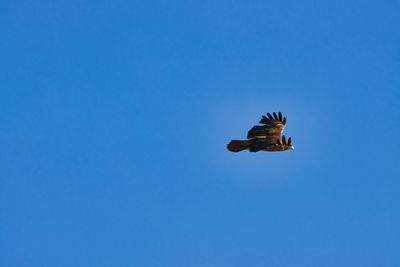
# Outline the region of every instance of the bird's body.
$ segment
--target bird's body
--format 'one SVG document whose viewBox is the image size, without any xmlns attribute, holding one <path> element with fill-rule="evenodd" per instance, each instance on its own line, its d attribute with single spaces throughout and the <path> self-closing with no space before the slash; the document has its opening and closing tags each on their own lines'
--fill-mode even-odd
<svg viewBox="0 0 400 267">
<path fill-rule="evenodd" d="M 278 113 L 278 116 L 274 111 L 273 116 L 269 113 L 266 113 L 268 117 L 262 116 L 260 123 L 265 125 L 257 125 L 250 129 L 247 136 L 248 140 L 233 140 L 229 143 L 227 147 L 229 151 L 234 152 L 239 152 L 248 149 L 250 152 L 267 151 L 271 152 L 276 151 L 282 151 L 295 148 L 291 144 L 291 138 L 289 138 L 287 142 L 284 134 L 281 138 L 281 135 L 286 125 L 286 118 L 282 118 L 281 112 Z"/>
</svg>

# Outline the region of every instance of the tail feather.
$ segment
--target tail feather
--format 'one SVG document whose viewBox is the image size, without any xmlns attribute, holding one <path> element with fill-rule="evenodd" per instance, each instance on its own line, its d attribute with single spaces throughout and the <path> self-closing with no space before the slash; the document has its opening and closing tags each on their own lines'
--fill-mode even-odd
<svg viewBox="0 0 400 267">
<path fill-rule="evenodd" d="M 232 152 L 239 152 L 243 150 L 249 149 L 250 145 L 250 142 L 246 141 L 238 140 L 231 140 L 231 142 L 227 145 L 227 149 Z"/>
</svg>

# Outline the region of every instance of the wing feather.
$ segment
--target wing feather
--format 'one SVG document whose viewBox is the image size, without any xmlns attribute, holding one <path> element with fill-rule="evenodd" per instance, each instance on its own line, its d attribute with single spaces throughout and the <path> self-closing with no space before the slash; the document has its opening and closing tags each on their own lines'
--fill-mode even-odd
<svg viewBox="0 0 400 267">
<path fill-rule="evenodd" d="M 267 113 L 267 117 L 263 115 L 259 123 L 263 124 L 265 125 L 257 125 L 251 128 L 248 133 L 247 137 L 248 139 L 255 138 L 263 139 L 265 141 L 271 144 L 277 144 L 277 140 L 281 138 L 281 136 L 286 124 L 286 118 L 282 116 L 281 112 L 278 113 L 279 115 L 276 114 L 276 112 L 273 112 L 273 116 L 269 113 Z"/>
</svg>

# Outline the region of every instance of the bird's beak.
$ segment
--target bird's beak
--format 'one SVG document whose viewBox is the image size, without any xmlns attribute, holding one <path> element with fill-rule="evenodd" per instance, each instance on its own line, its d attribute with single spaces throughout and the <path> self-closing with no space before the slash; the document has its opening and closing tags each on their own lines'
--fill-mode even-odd
<svg viewBox="0 0 400 267">
<path fill-rule="evenodd" d="M 294 150 L 294 147 L 292 145 L 291 149 Z"/>
</svg>

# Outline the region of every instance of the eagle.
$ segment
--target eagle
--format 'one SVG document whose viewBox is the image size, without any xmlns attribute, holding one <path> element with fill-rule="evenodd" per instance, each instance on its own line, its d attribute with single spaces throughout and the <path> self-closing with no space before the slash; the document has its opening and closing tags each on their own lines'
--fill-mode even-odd
<svg viewBox="0 0 400 267">
<path fill-rule="evenodd" d="M 247 149 L 251 152 L 266 151 L 284 151 L 290 149 L 295 150 L 291 142 L 291 137 L 289 137 L 287 141 L 285 137 L 282 133 L 286 125 L 286 118 L 282 117 L 282 113 L 279 111 L 277 115 L 274 111 L 273 116 L 269 113 L 267 113 L 267 116 L 263 116 L 259 123 L 264 125 L 257 125 L 253 127 L 248 131 L 247 140 L 233 140 L 227 145 L 227 149 L 232 152 L 239 152 Z"/>
</svg>

